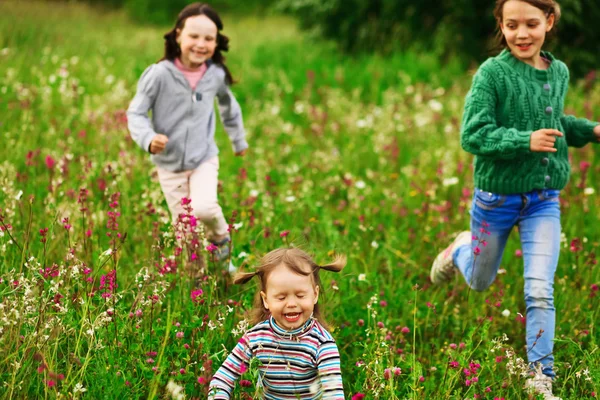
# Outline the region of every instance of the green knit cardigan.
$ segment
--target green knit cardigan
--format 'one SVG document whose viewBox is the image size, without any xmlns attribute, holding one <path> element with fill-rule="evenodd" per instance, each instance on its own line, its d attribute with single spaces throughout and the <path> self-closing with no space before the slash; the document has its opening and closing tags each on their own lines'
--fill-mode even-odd
<svg viewBox="0 0 600 400">
<path fill-rule="evenodd" d="M 504 50 L 498 56 L 490 58 L 481 65 L 473 79 L 472 86 L 466 97 L 461 132 L 461 145 L 467 151 L 475 155 L 474 166 L 474 176 L 475 186 L 484 191 L 502 194 L 524 193 L 540 189 L 562 189 L 569 181 L 570 169 L 567 146 L 581 147 L 595 139 L 593 130 L 597 123 L 563 114 L 563 109 L 569 81 L 569 72 L 567 66 L 547 52 L 542 52 L 542 56 L 551 62 L 548 70 L 539 70 L 515 58 L 508 50 Z M 531 152 L 530 147 L 530 137 L 533 131 L 546 128 L 563 131 L 564 137 L 557 137 L 555 145 L 558 151 L 554 153 Z"/>
</svg>

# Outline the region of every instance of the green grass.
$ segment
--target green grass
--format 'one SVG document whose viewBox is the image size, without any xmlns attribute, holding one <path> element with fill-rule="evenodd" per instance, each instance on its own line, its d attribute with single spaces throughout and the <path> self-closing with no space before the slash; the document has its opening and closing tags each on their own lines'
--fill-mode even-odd
<svg viewBox="0 0 600 400">
<path fill-rule="evenodd" d="M 236 263 L 251 266 L 267 251 L 287 244 L 278 233 L 289 229 L 289 240 L 306 248 L 324 263 L 334 251 L 348 254 L 349 264 L 339 276 L 323 273 L 325 284 L 324 309 L 340 347 L 347 398 L 362 391 L 368 398 L 401 399 L 521 398 L 523 378 L 507 370 L 507 357 L 496 363 L 496 355 L 525 358 L 524 329 L 516 314 L 524 313 L 522 261 L 514 255 L 519 246 L 516 233 L 510 240 L 501 267 L 507 270 L 486 293 L 470 293 L 459 278 L 445 289 L 430 287 L 428 269 L 437 252 L 448 243 L 453 232 L 467 228 L 471 186 L 470 156 L 461 150 L 458 140 L 462 106 L 471 79 L 458 62 L 445 66 L 426 54 L 407 53 L 386 60 L 378 57 L 346 58 L 333 45 L 304 35 L 288 17 L 223 17 L 232 44 L 228 64 L 239 83 L 233 88 L 243 108 L 251 152 L 243 159 L 234 157 L 221 127 L 217 136 L 221 150 L 220 201 L 228 218 L 244 225 L 234 235 Z M 193 280 L 183 271 L 191 242 L 178 243 L 171 231 L 168 212 L 150 161 L 128 136 L 124 114 L 142 70 L 162 56 L 162 34 L 169 29 L 135 25 L 121 13 L 96 11 L 77 4 L 4 2 L 0 4 L 0 126 L 3 144 L 0 161 L 0 213 L 4 229 L 0 238 L 0 379 L 0 397 L 13 398 L 87 397 L 96 399 L 165 397 L 170 379 L 184 388 L 187 398 L 204 398 L 206 388 L 197 377 L 209 378 L 241 335 L 232 332 L 250 306 L 255 287 L 231 287 L 209 261 L 209 273 L 202 287 L 204 304 L 190 301 Z M 596 188 L 596 150 L 592 146 L 572 151 L 572 181 L 563 193 L 562 221 L 565 240 L 556 281 L 558 378 L 555 393 L 565 399 L 591 398 L 600 380 L 599 336 L 595 326 L 598 302 L 591 285 L 600 283 L 600 275 L 594 260 L 598 245 L 598 196 L 584 194 L 584 187 Z M 577 115 L 599 120 L 600 84 L 573 83 L 566 107 Z M 101 277 L 117 270 L 117 295 L 102 299 Z M 462 370 L 472 361 L 481 364 L 478 384 L 465 386 Z M 156 269 L 173 256 L 181 272 L 161 276 Z M 111 209 L 120 212 L 116 231 L 106 226 Z M 398 377 L 384 379 L 385 368 L 402 368 Z M 592 163 L 583 183 L 580 161 Z M 583 249 L 572 253 L 568 244 L 578 238 Z M 82 187 L 88 190 L 87 200 L 78 203 Z M 448 361 L 459 361 L 461 369 L 448 369 Z M 456 177 L 459 184 L 445 185 L 445 179 Z M 117 208 L 110 207 L 116 193 L 120 193 Z M 44 244 L 39 230 L 49 228 Z M 88 391 L 75 392 L 79 383 Z M 507 342 L 493 341 L 507 334 Z"/>
</svg>

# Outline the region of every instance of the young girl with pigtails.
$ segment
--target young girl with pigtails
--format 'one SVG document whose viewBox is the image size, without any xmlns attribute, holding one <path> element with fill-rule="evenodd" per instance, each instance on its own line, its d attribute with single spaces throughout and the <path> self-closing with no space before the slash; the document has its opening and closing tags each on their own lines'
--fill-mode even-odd
<svg viewBox="0 0 600 400">
<path fill-rule="evenodd" d="M 340 272 L 346 263 L 346 258 L 341 255 L 330 264 L 319 265 L 305 252 L 296 248 L 280 248 L 265 255 L 254 272 L 239 272 L 234 278 L 234 283 L 243 284 L 258 276 L 261 291 L 257 293 L 251 319 L 252 328 L 246 332 L 210 381 L 209 400 L 231 399 L 236 380 L 248 369 L 252 358 L 258 359 L 260 380 L 257 384 L 262 390 L 262 398 L 277 400 L 319 399 L 328 400 L 344 400 L 340 358 L 338 348 L 323 319 L 318 304 L 319 295 L 322 290 L 320 275 L 321 270 Z"/>
</svg>

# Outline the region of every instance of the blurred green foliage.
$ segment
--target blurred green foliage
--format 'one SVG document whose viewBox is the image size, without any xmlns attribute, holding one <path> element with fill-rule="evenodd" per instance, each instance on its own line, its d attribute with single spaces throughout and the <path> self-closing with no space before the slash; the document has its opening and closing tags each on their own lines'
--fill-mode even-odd
<svg viewBox="0 0 600 400">
<path fill-rule="evenodd" d="M 277 0 L 276 9 L 295 15 L 305 29 L 312 29 L 323 37 L 335 40 L 343 50 L 350 52 L 377 52 L 384 54 L 410 49 L 431 52 L 445 59 L 455 55 L 467 61 L 480 62 L 497 51 L 494 41 L 496 24 L 493 17 L 494 1 L 485 0 Z M 600 2 L 596 0 L 560 0 L 563 18 L 558 25 L 557 39 L 548 43 L 548 49 L 569 65 L 574 75 L 581 76 L 595 69 L 600 48 L 600 33 L 595 24 L 600 18 Z"/>
<path fill-rule="evenodd" d="M 169 25 L 173 24 L 179 12 L 187 5 L 194 2 L 190 0 L 83 0 L 79 0 L 79 2 L 100 6 L 119 8 L 124 7 L 132 18 L 138 22 L 145 23 L 163 25 Z M 259 13 L 267 11 L 273 4 L 274 0 L 210 0 L 204 2 L 209 4 L 213 7 L 220 13 L 224 12 L 236 14 Z"/>
</svg>

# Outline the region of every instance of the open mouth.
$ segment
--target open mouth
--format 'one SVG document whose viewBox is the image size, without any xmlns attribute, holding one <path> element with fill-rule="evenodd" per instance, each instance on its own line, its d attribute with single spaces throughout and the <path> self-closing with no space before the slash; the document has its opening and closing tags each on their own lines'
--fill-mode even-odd
<svg viewBox="0 0 600 400">
<path fill-rule="evenodd" d="M 523 51 L 526 51 L 530 49 L 532 45 L 532 44 L 528 43 L 530 44 L 517 44 L 516 47 Z"/>
<path fill-rule="evenodd" d="M 285 320 L 288 322 L 297 322 L 300 318 L 301 314 L 299 313 L 286 313 L 288 314 L 284 314 Z"/>
</svg>

